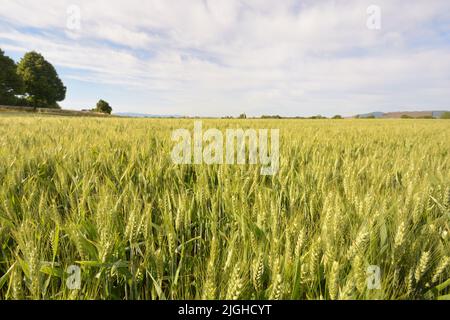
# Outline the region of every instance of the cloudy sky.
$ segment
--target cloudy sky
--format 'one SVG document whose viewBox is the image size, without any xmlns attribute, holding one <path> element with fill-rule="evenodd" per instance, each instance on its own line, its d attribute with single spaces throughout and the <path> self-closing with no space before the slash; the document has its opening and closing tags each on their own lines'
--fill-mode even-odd
<svg viewBox="0 0 450 320">
<path fill-rule="evenodd" d="M 0 48 L 17 61 L 26 51 L 35 50 L 42 53 L 56 68 L 68 89 L 67 97 L 61 106 L 71 109 L 91 108 L 100 97 L 110 102 L 116 112 L 213 116 L 234 115 L 244 112 L 250 115 L 277 114 L 290 116 L 301 115 L 346 115 L 374 111 L 450 109 L 450 0 L 305 0 L 121 0 L 69 0 L 0 0 Z M 376 5 L 381 11 L 380 29 L 376 29 L 378 20 L 372 5 Z"/>
</svg>

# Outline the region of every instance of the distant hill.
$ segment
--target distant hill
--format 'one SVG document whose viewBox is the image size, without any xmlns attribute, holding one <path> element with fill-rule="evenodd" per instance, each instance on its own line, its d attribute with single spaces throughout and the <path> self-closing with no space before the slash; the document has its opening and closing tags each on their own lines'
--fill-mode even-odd
<svg viewBox="0 0 450 320">
<path fill-rule="evenodd" d="M 139 118 L 181 118 L 184 116 L 176 115 L 156 115 L 150 114 L 134 113 L 130 113 L 124 112 L 126 113 L 112 113 L 116 116 L 126 117 Z"/>
<path fill-rule="evenodd" d="M 388 113 L 380 112 L 374 112 L 365 114 L 361 114 L 354 117 L 365 118 L 373 117 L 378 118 L 384 118 L 388 119 L 390 118 L 394 119 L 397 118 L 401 118 L 402 116 L 406 116 L 414 118 L 431 117 L 436 118 L 440 118 L 443 113 L 449 111 L 398 111 L 394 112 L 386 112 Z"/>
<path fill-rule="evenodd" d="M 383 112 L 371 112 L 373 113 L 362 114 L 356 115 L 360 118 L 370 118 L 368 117 L 382 118 L 384 114 Z"/>
</svg>

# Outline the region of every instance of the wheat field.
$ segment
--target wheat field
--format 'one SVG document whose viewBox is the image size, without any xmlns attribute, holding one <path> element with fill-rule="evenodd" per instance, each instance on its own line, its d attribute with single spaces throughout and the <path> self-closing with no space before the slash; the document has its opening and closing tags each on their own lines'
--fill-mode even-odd
<svg viewBox="0 0 450 320">
<path fill-rule="evenodd" d="M 450 121 L 439 120 L 204 120 L 204 126 L 218 128 L 280 128 L 280 171 L 274 176 L 260 176 L 258 165 L 174 165 L 170 157 L 172 130 L 193 127 L 193 119 L 116 119 L 2 116 L 0 120 L 0 299 L 450 299 Z M 68 268 L 74 265 L 80 267 L 81 285 L 76 290 L 67 286 Z M 380 269 L 379 287 L 369 287 L 370 265 Z"/>
</svg>

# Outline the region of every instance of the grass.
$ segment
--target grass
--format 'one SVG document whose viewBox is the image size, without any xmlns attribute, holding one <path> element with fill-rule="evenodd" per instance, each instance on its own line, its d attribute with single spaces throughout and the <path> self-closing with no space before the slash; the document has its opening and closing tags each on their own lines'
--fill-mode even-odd
<svg viewBox="0 0 450 320">
<path fill-rule="evenodd" d="M 0 299 L 372 299 L 447 299 L 450 294 L 450 125 L 447 121 L 434 120 L 204 120 L 204 127 L 280 128 L 280 171 L 273 177 L 260 175 L 258 165 L 174 165 L 170 157 L 172 129 L 192 128 L 193 120 L 111 119 L 0 116 Z M 81 267 L 81 289 L 72 290 L 65 284 L 70 275 L 66 271 L 71 264 Z M 367 269 L 371 265 L 380 266 L 381 284 L 378 290 L 369 290 Z"/>
</svg>

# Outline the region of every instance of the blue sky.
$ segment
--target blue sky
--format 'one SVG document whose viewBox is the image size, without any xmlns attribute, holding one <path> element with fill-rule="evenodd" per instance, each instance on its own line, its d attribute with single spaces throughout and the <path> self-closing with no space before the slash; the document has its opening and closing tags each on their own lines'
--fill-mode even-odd
<svg viewBox="0 0 450 320">
<path fill-rule="evenodd" d="M 329 116 L 336 114 L 350 115 L 372 111 L 421 110 L 450 110 L 450 2 L 446 0 L 412 1 L 396 0 L 329 0 L 305 1 L 283 0 L 181 0 L 121 1 L 53 0 L 41 1 L 1 0 L 0 15 L 0 48 L 17 61 L 26 51 L 37 50 L 54 64 L 68 89 L 66 100 L 61 103 L 64 108 L 73 109 L 90 108 L 101 98 L 110 102 L 116 112 L 130 112 L 210 116 L 237 115 L 245 111 L 248 115 L 277 114 L 288 116 L 321 114 Z M 367 20 L 374 17 L 366 11 L 370 5 L 376 5 L 381 11 L 380 29 L 375 30 L 367 28 Z"/>
</svg>

